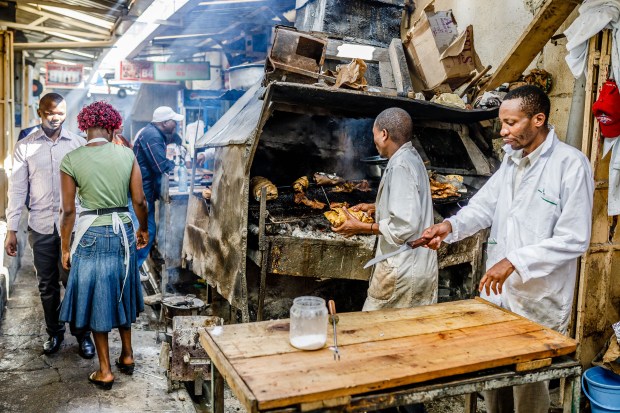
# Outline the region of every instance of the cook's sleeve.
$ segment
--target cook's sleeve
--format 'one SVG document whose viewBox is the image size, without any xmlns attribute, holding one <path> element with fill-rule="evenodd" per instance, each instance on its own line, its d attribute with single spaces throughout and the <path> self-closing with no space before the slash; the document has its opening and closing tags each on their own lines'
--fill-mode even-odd
<svg viewBox="0 0 620 413">
<path fill-rule="evenodd" d="M 588 248 L 591 234 L 594 182 L 590 166 L 586 158 L 583 155 L 566 167 L 562 174 L 562 181 L 560 197 L 561 213 L 553 230 L 552 236 L 543 240 L 539 243 L 523 247 L 508 253 L 507 258 L 515 267 L 524 283 L 530 279 L 543 277 L 550 274 L 569 261 L 575 259 L 584 253 Z"/>
<path fill-rule="evenodd" d="M 396 246 L 402 245 L 406 241 L 414 236 L 418 236 L 424 228 L 421 228 L 421 197 L 431 195 L 419 193 L 420 187 L 414 173 L 407 168 L 401 165 L 395 165 L 389 172 L 389 180 L 384 188 L 387 188 L 388 192 L 387 211 L 381 211 L 381 218 L 379 222 L 379 230 L 389 244 Z"/>
<path fill-rule="evenodd" d="M 455 215 L 447 219 L 452 225 L 452 233 L 443 241 L 450 243 L 458 241 L 474 234 L 480 230 L 491 227 L 497 204 L 500 192 L 501 186 L 505 180 L 503 179 L 506 169 L 506 161 L 505 159 L 500 168 L 470 200 L 468 204 Z"/>
<path fill-rule="evenodd" d="M 174 163 L 166 158 L 166 145 L 159 139 L 153 139 L 149 136 L 144 143 L 145 149 L 144 151 L 151 170 L 156 171 L 162 174 L 166 173 L 174 168 Z"/>
<path fill-rule="evenodd" d="M 26 158 L 27 145 L 19 141 L 14 150 L 14 157 L 12 173 L 9 181 L 8 198 L 8 205 L 6 213 L 7 219 L 7 227 L 9 231 L 17 231 L 22 211 L 28 194 L 29 182 L 29 175 L 28 166 Z"/>
</svg>

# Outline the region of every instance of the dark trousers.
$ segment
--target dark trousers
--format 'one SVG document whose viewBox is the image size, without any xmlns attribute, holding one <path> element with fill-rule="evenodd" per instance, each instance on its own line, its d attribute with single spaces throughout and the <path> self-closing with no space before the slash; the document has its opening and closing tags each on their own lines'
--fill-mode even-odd
<svg viewBox="0 0 620 413">
<path fill-rule="evenodd" d="M 65 329 L 64 323 L 59 323 L 60 302 L 60 281 L 65 287 L 68 279 L 68 273 L 63 269 L 61 259 L 61 240 L 58 232 L 55 226 L 53 234 L 41 234 L 29 228 L 28 235 L 29 243 L 33 251 L 34 265 L 38 282 L 38 287 L 43 308 L 47 333 L 51 336 L 60 336 L 64 335 Z M 70 325 L 71 334 L 75 336 L 79 341 L 90 332 L 84 329 L 76 329 L 74 325 Z"/>
</svg>

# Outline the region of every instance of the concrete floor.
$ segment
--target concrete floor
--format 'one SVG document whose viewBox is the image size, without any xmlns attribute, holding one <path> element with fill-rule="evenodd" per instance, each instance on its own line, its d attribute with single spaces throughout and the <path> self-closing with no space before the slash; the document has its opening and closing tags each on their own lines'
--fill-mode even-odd
<svg viewBox="0 0 620 413">
<path fill-rule="evenodd" d="M 196 411 L 191 399 L 184 388 L 171 393 L 167 393 L 167 381 L 163 372 L 158 366 L 160 344 L 156 342 L 155 334 L 149 327 L 149 306 L 134 325 L 132 334 L 136 368 L 133 376 L 122 375 L 113 365 L 115 384 L 110 391 L 101 390 L 88 382 L 87 376 L 98 368 L 97 358 L 86 360 L 78 356 L 76 339 L 67 332 L 60 351 L 50 357 L 42 354 L 42 344 L 47 338 L 30 251 L 26 253 L 22 260 L 23 265 L 17 277 L 0 326 L 0 412 L 26 412 L 31 413 L 46 412 L 173 412 L 192 413 Z M 120 338 L 114 330 L 109 336 L 111 360 L 120 355 Z"/>
</svg>

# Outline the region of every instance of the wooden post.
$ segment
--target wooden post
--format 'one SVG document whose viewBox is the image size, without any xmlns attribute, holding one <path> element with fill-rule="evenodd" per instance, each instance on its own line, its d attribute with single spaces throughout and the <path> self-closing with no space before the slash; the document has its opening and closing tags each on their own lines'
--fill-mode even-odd
<svg viewBox="0 0 620 413">
<path fill-rule="evenodd" d="M 617 217 L 608 217 L 609 156 L 602 160 L 602 140 L 597 122 L 588 109 L 584 122 L 584 136 L 583 151 L 590 159 L 594 173 L 595 184 L 592 235 L 589 248 L 582 259 L 579 280 L 575 337 L 578 341 L 577 356 L 584 368 L 589 367 L 592 360 L 601 349 L 611 334 L 611 324 L 620 319 L 620 309 L 616 304 L 620 298 L 620 237 L 616 228 Z M 606 30 L 590 40 L 586 85 L 586 108 L 591 108 L 602 86 L 607 79 L 611 59 L 612 39 L 610 32 Z"/>
<path fill-rule="evenodd" d="M 14 122 L 15 114 L 14 101 L 15 97 L 14 90 L 14 65 L 13 42 L 13 33 L 8 31 L 0 31 L 0 57 L 1 61 L 0 70 L 0 130 L 2 134 L 0 141 L 0 175 L 0 217 L 4 217 L 7 204 L 8 178 L 6 169 L 12 164 L 11 157 L 14 144 Z"/>
</svg>

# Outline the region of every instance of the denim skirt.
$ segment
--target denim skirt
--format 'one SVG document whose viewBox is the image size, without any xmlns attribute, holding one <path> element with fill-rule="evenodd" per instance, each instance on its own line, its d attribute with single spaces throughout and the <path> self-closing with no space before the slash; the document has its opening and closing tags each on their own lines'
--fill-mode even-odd
<svg viewBox="0 0 620 413">
<path fill-rule="evenodd" d="M 136 260 L 136 243 L 132 223 L 124 224 L 129 244 L 130 258 L 127 278 L 123 286 L 126 271 L 124 265 L 125 249 L 121 232 L 115 234 L 111 225 L 105 226 L 90 227 L 82 237 L 72 258 L 70 272 L 65 294 L 61 307 L 60 322 L 73 322 L 78 329 L 85 328 L 95 332 L 108 332 L 117 327 L 129 328 L 136 319 L 138 314 L 144 310 L 142 290 Z"/>
</svg>

